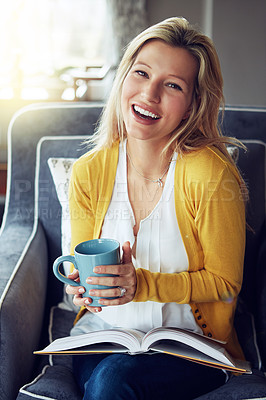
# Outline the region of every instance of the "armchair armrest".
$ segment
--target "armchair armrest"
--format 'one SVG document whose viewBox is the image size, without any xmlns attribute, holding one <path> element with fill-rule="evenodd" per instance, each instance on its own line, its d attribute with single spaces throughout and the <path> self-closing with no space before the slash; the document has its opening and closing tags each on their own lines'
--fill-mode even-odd
<svg viewBox="0 0 266 400">
<path fill-rule="evenodd" d="M 265 263 L 266 257 L 266 226 L 264 222 L 264 228 L 261 237 L 261 245 L 259 249 L 258 258 L 258 267 L 256 273 L 256 281 L 257 285 L 256 289 L 256 301 L 257 311 L 256 316 L 257 324 L 256 328 L 257 330 L 258 342 L 260 349 L 261 353 L 263 370 L 266 371 L 266 311 L 265 307 L 266 303 L 266 267 Z"/>
<path fill-rule="evenodd" d="M 0 235 L 0 274 L 1 280 L 0 295 L 0 374 L 1 399 L 6 400 L 11 400 L 16 398 L 19 388 L 31 378 L 34 360 L 33 351 L 38 348 L 43 320 L 43 315 L 46 298 L 47 274 L 47 248 L 45 236 L 41 224 L 35 221 L 34 229 L 30 231 L 31 226 L 21 225 L 14 223 L 3 229 Z"/>
</svg>

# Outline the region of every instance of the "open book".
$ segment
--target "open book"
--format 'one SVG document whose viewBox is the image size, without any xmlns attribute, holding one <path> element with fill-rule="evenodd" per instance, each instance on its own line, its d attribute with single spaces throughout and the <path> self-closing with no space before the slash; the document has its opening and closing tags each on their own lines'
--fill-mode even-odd
<svg viewBox="0 0 266 400">
<path fill-rule="evenodd" d="M 145 334 L 139 330 L 112 328 L 114 329 L 95 331 L 76 336 L 71 336 L 57 339 L 41 351 L 35 351 L 34 354 L 73 354 L 106 353 L 113 353 L 122 352 L 132 354 L 132 355 L 149 351 L 160 352 L 187 359 L 202 364 L 235 372 L 246 373 L 251 373 L 250 367 L 248 362 L 239 360 L 234 360 L 223 347 L 224 343 L 208 337 L 195 333 L 177 328 L 165 327 L 155 328 Z"/>
</svg>

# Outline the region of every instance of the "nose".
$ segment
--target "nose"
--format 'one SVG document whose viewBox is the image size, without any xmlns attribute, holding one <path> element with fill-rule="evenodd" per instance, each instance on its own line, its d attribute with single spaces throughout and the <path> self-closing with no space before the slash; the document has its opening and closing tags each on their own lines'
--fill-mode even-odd
<svg viewBox="0 0 266 400">
<path fill-rule="evenodd" d="M 152 103 L 159 103 L 160 101 L 160 84 L 157 82 L 151 79 L 150 79 L 146 81 L 142 88 L 142 95 L 145 100 Z"/>
</svg>

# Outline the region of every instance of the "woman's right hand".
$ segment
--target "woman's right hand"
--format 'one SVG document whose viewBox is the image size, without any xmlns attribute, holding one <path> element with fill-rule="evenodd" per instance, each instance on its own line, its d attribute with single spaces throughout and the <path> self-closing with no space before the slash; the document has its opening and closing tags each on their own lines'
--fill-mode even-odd
<svg viewBox="0 0 266 400">
<path fill-rule="evenodd" d="M 72 295 L 74 295 L 73 300 L 74 305 L 78 306 L 79 307 L 85 306 L 86 307 L 88 311 L 95 313 L 102 311 L 102 307 L 91 307 L 90 305 L 92 301 L 93 300 L 89 297 L 82 297 L 82 295 L 85 291 L 84 287 L 82 286 L 73 286 L 68 284 L 66 287 L 66 293 Z M 79 282 L 79 273 L 77 269 L 75 269 L 72 273 L 68 275 L 68 278 L 73 280 L 74 281 Z"/>
</svg>

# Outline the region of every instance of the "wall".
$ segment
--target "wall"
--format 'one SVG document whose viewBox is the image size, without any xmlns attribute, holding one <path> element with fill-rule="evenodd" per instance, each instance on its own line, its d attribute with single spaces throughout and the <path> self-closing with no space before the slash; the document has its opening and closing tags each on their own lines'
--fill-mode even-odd
<svg viewBox="0 0 266 400">
<path fill-rule="evenodd" d="M 173 16 L 183 16 L 189 20 L 192 24 L 197 24 L 205 34 L 211 34 L 219 56 L 222 68 L 224 80 L 224 89 L 226 104 L 239 105 L 266 106 L 266 0 L 163 0 L 147 0 L 149 24 L 153 24 L 165 18 Z M 208 12 L 213 17 L 206 20 Z"/>
<path fill-rule="evenodd" d="M 202 22 L 202 18 L 203 0 L 151 0 L 147 0 L 148 18 L 149 25 L 160 21 L 166 18 L 176 16 L 181 16 L 186 18 L 193 24 L 199 23 L 201 26 Z"/>
<path fill-rule="evenodd" d="M 216 0 L 214 10 L 214 21 L 213 38 L 219 54 L 225 82 L 225 92 L 227 103 L 234 104 L 266 105 L 266 0 Z"/>
</svg>

